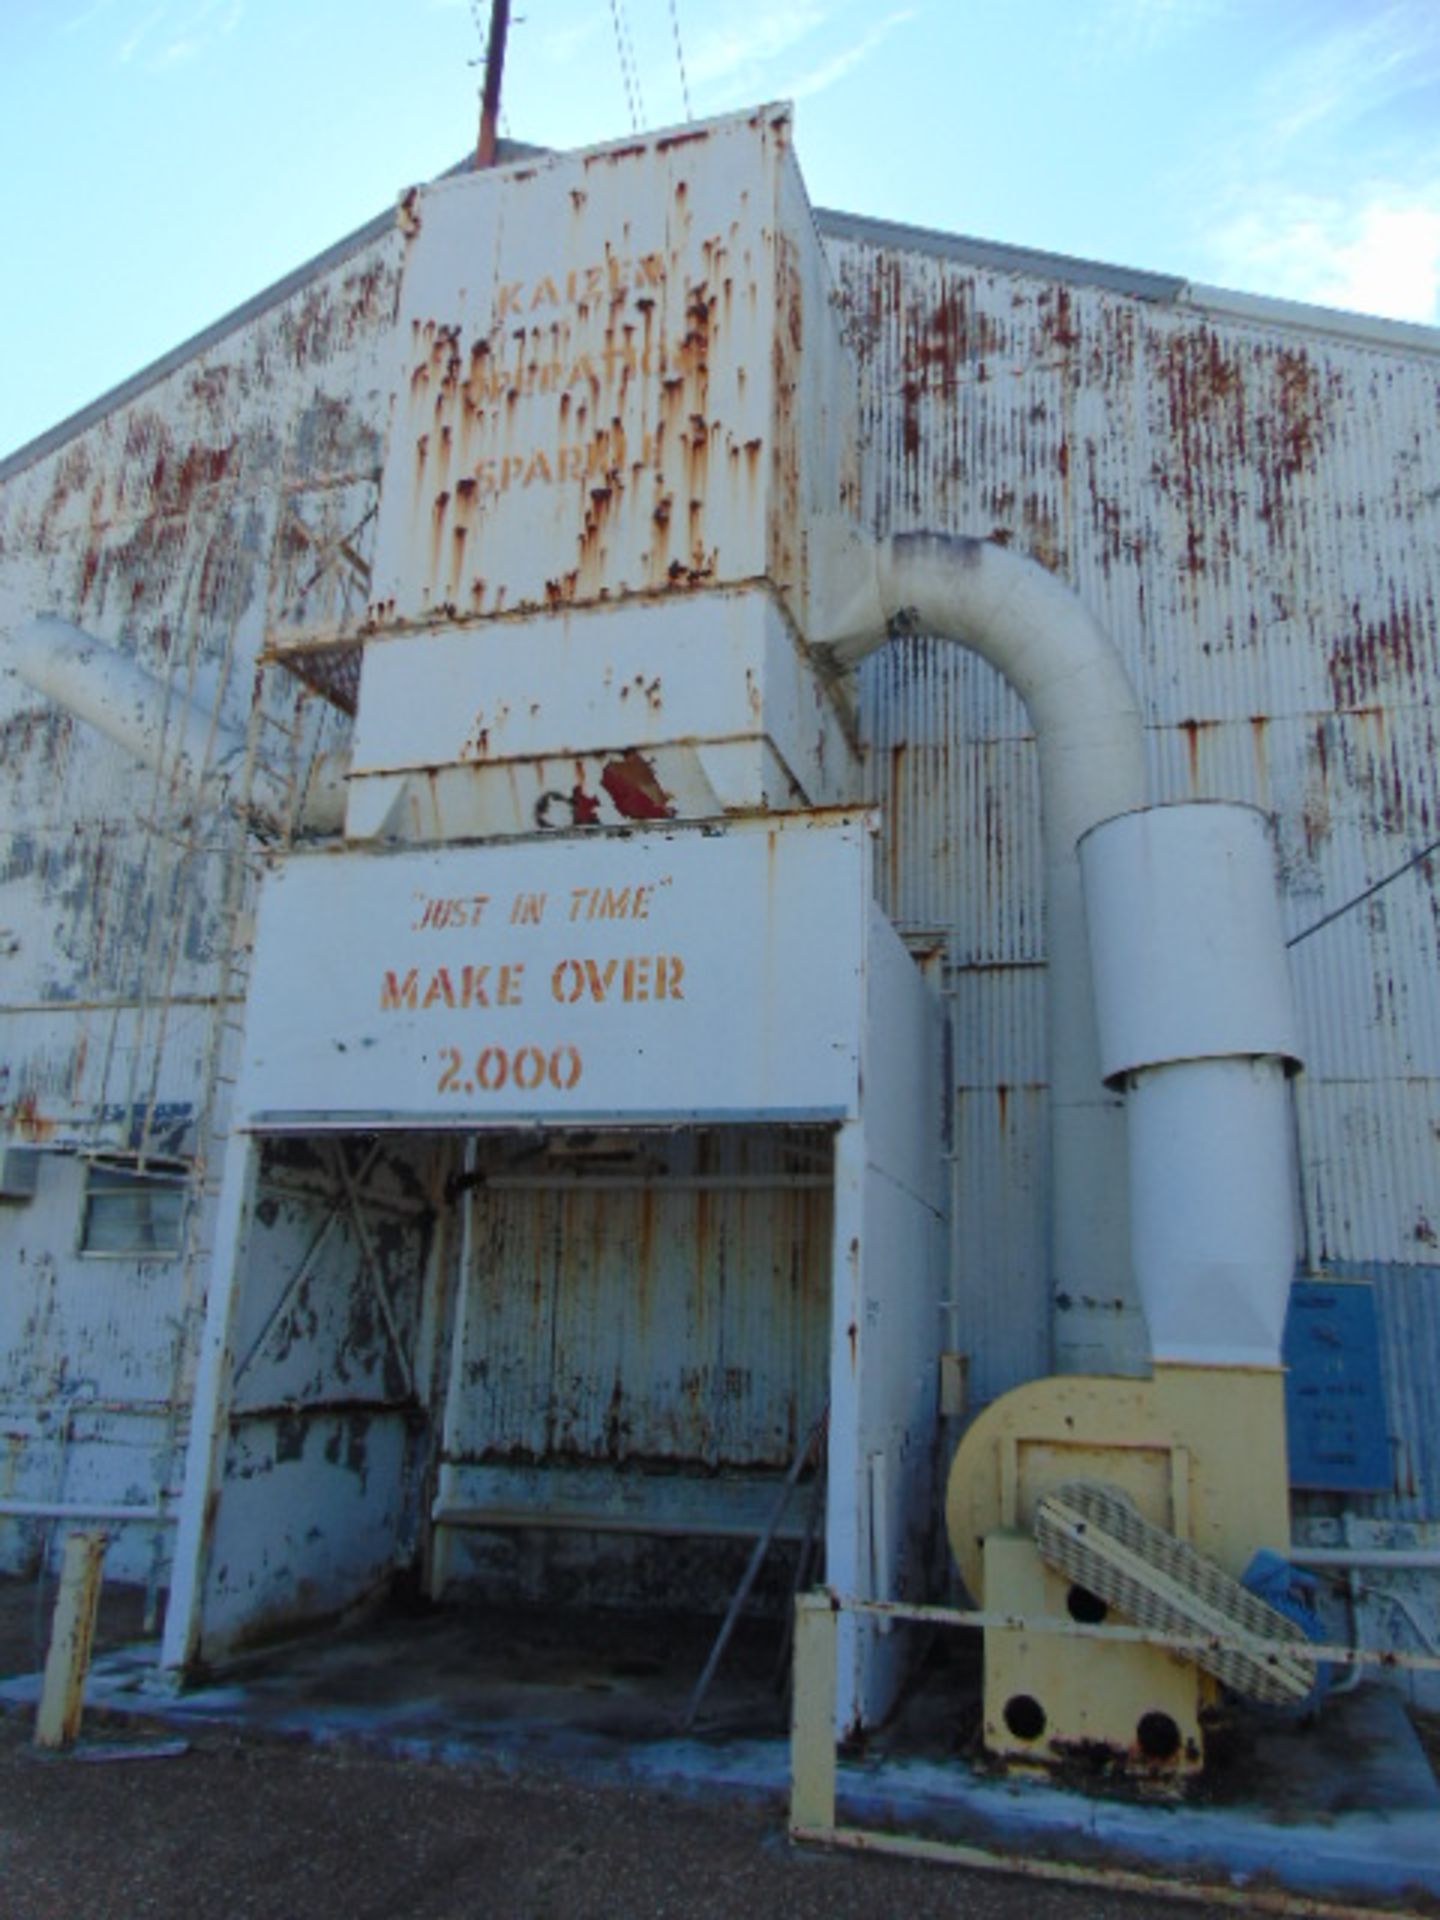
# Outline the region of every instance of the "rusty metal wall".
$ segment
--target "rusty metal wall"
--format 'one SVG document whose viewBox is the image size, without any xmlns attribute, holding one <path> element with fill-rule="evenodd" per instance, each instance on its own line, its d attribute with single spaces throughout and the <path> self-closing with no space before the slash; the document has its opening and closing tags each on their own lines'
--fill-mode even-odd
<svg viewBox="0 0 1440 1920">
<path fill-rule="evenodd" d="M 455 1463 L 652 1463 L 699 1471 L 786 1467 L 824 1402 L 828 1360 L 831 1136 L 826 1129 L 729 1130 L 627 1137 L 611 1167 L 551 1159 L 531 1148 L 491 1147 L 479 1163 L 485 1180 L 476 1197 L 471 1271 L 457 1378 L 464 1406 L 452 1410 L 448 1455 Z"/>
<path fill-rule="evenodd" d="M 1248 798 L 1276 811 L 1309 1064 L 1298 1094 L 1309 1257 L 1385 1275 L 1382 1336 L 1392 1357 L 1391 1417 L 1407 1466 L 1405 1513 L 1440 1510 L 1440 1462 L 1418 1442 L 1434 1392 L 1440 1017 L 1433 868 L 1423 860 L 1353 910 L 1308 933 L 1430 843 L 1440 808 L 1434 716 L 1440 594 L 1440 363 L 1410 329 L 1296 327 L 1291 316 L 1199 305 L 1176 284 L 1068 269 L 831 216 L 821 222 L 862 372 L 867 512 L 882 529 L 924 524 L 1005 538 L 1062 572 L 1114 633 L 1145 701 L 1157 795 Z M 252 664 L 263 633 L 330 631 L 367 604 L 389 334 L 402 241 L 388 230 L 296 283 L 59 437 L 0 466 L 0 603 L 14 616 L 51 608 L 137 656 L 159 677 L 244 727 L 257 692 Z M 0 1120 L 11 1135 L 60 1147 L 124 1144 L 153 1111 L 158 1139 L 187 1148 L 226 979 L 220 889 L 233 832 L 221 816 L 194 822 L 183 796 L 0 676 Z M 873 657 L 859 687 L 874 796 L 888 808 L 881 895 L 901 927 L 942 931 L 955 1037 L 954 1249 L 958 1329 L 979 1398 L 1045 1369 L 1046 1062 L 1035 767 L 1023 709 L 995 675 L 962 651 L 915 640 Z M 196 1295 L 182 1270 L 98 1273 L 73 1254 L 74 1163 L 57 1157 L 34 1204 L 0 1207 L 5 1419 L 34 1486 L 59 1484 L 53 1421 L 70 1378 L 137 1407 L 184 1396 Z M 118 1483 L 99 1437 L 70 1455 L 64 1484 L 108 1498 Z M 165 1448 L 123 1483 L 149 1495 L 175 1468 Z M 344 721 L 302 707 L 301 750 Z M 65 1328 L 75 1328 L 39 1367 L 32 1327 Z M 296 706 L 268 685 L 262 696 L 282 718 Z M 29 1551 L 2 1528 L 0 1555 Z"/>
<path fill-rule="evenodd" d="M 339 1612 L 406 1562 L 418 1536 L 419 1487 L 427 1456 L 426 1413 L 432 1386 L 422 1334 L 436 1207 L 444 1166 L 432 1141 L 268 1140 L 262 1152 L 235 1332 L 235 1358 L 221 1481 L 215 1498 L 202 1650 L 210 1656 Z"/>
<path fill-rule="evenodd" d="M 9 617 L 54 610 L 136 658 L 165 684 L 173 701 L 188 697 L 243 731 L 257 695 L 254 665 L 268 619 L 311 618 L 363 585 L 364 545 L 380 456 L 373 354 L 389 327 L 396 263 L 388 242 L 249 323 L 32 465 L 13 462 L 0 488 L 0 602 Z M 232 831 L 223 817 L 195 824 L 189 796 L 4 676 L 0 680 L 3 799 L 0 877 L 4 1011 L 31 1015 L 6 1047 L 0 1118 L 37 1138 L 76 1127 L 87 1141 L 98 1110 L 151 1092 L 116 1070 L 115 1012 L 163 998 L 192 1011 L 166 1029 L 169 1044 L 215 994 L 219 859 Z M 146 1071 L 154 1064 L 154 1031 L 140 1037 Z M 293 710 L 293 687 L 273 695 L 278 711 Z"/>
<path fill-rule="evenodd" d="M 739 1573 L 739 1557 L 773 1514 L 777 1485 L 825 1403 L 829 1365 L 834 1136 L 829 1128 L 788 1126 L 555 1136 L 546 1144 L 525 1133 L 477 1139 L 465 1273 L 456 1310 L 436 1507 L 440 1522 L 431 1570 L 437 1591 L 480 1581 L 488 1592 L 518 1599 L 724 1609 Z M 784 1540 L 798 1539 L 809 1495 L 787 1513 Z"/>
<path fill-rule="evenodd" d="M 1440 811 L 1434 695 L 1440 671 L 1440 341 L 1361 322 L 1295 329 L 1292 316 L 1201 306 L 1180 287 L 1087 284 L 1073 264 L 983 263 L 960 244 L 828 215 L 825 231 L 862 365 L 870 514 L 883 530 L 922 526 L 988 535 L 1030 552 L 1068 578 L 1113 634 L 1142 695 L 1156 798 L 1235 797 L 1273 809 L 1279 822 L 1284 901 L 1308 1056 L 1298 1095 L 1308 1257 L 1315 1263 L 1396 1264 L 1410 1277 L 1382 1292 L 1389 1348 L 1422 1352 L 1433 1398 L 1437 1139 L 1440 1135 L 1440 920 L 1432 861 L 1423 859 L 1366 902 L 1309 931 L 1430 845 Z M 888 808 L 883 900 L 902 927 L 945 928 L 956 1041 L 955 1257 L 962 1329 L 982 1398 L 1043 1368 L 1046 1116 L 1043 961 L 1033 744 L 1020 703 L 988 668 L 957 649 L 912 640 L 867 663 L 860 704 L 871 750 L 872 793 Z M 1390 1412 L 1406 1460 L 1426 1461 L 1413 1437 L 1426 1415 L 1397 1379 Z M 1440 1482 L 1431 1461 L 1395 1497 L 1436 1511 Z"/>
<path fill-rule="evenodd" d="M 113 1503 L 118 1478 L 141 1503 L 178 1490 L 194 1343 L 203 1302 L 208 1199 L 198 1199 L 188 1257 L 142 1263 L 86 1260 L 76 1253 L 84 1150 L 136 1148 L 204 1157 L 222 1120 L 237 995 L 243 994 L 249 870 L 241 871 L 234 926 L 223 908 L 239 837 L 231 816 L 200 813 L 166 765 L 152 773 L 0 672 L 0 1133 L 47 1147 L 37 1201 L 0 1208 L 0 1401 L 11 1443 L 13 1497 Z M 7 621 L 53 610 L 137 659 L 162 681 L 175 708 L 187 697 L 243 731 L 257 702 L 293 731 L 263 730 L 266 756 L 298 771 L 337 721 L 282 674 L 258 681 L 255 662 L 268 619 L 331 619 L 367 592 L 365 555 L 380 463 L 376 350 L 389 332 L 399 262 L 389 230 L 181 356 L 0 470 L 0 606 Z M 150 1539 L 128 1524 L 116 1533 L 110 1572 L 144 1579 L 154 1565 Z M 25 1565 L 36 1550 L 38 1528 L 0 1519 L 0 1565 Z M 68 1411 L 86 1399 L 98 1408 L 75 1427 Z M 148 1419 L 146 1444 L 137 1455 L 131 1436 Z"/>
</svg>

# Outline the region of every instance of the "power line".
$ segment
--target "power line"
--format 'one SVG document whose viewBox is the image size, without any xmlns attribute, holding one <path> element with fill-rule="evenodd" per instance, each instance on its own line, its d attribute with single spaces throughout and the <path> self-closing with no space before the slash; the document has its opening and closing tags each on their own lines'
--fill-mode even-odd
<svg viewBox="0 0 1440 1920">
<path fill-rule="evenodd" d="M 685 114 L 687 122 L 693 119 L 683 52 L 676 0 L 669 0 L 669 8 L 673 31 L 675 48 Z"/>
<path fill-rule="evenodd" d="M 632 123 L 632 131 L 639 133 L 644 117 L 644 112 L 638 72 L 628 31 L 628 24 L 622 24 L 624 17 L 621 0 L 609 0 L 616 40 L 618 57 Z"/>
<path fill-rule="evenodd" d="M 1436 839 L 1380 879 L 1291 938 L 1286 942 L 1287 948 L 1295 946 L 1367 901 L 1440 850 L 1440 839 Z"/>
<path fill-rule="evenodd" d="M 646 112 L 641 84 L 639 65 L 635 50 L 634 39 L 624 1 L 620 0 L 620 16 L 624 31 L 640 126 L 645 127 L 648 119 Z"/>
<path fill-rule="evenodd" d="M 617 0 L 610 0 L 610 5 L 622 82 L 632 123 L 632 131 L 638 131 L 638 121 L 626 58 Z"/>
</svg>

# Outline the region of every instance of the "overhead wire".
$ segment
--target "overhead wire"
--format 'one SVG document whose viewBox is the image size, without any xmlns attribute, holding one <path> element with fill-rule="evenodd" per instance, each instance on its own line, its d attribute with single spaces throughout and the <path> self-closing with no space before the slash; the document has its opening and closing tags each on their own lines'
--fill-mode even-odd
<svg viewBox="0 0 1440 1920">
<path fill-rule="evenodd" d="M 1286 941 L 1287 948 L 1292 948 L 1366 902 L 1440 851 L 1440 839 L 1435 839 L 1378 880 Z"/>
<path fill-rule="evenodd" d="M 624 31 L 640 124 L 642 128 L 647 124 L 647 117 L 641 84 L 639 65 L 628 15 L 624 4 L 624 0 L 620 0 L 620 15 Z"/>
<path fill-rule="evenodd" d="M 634 67 L 633 50 L 628 41 L 628 24 L 624 24 L 623 8 L 620 0 L 609 0 L 616 41 L 617 51 L 633 132 L 639 133 L 643 117 L 643 104 L 640 97 L 638 74 Z"/>
<path fill-rule="evenodd" d="M 669 11 L 672 25 L 675 49 L 685 115 L 687 122 L 693 120 L 677 7 L 677 0 L 669 0 Z"/>
</svg>

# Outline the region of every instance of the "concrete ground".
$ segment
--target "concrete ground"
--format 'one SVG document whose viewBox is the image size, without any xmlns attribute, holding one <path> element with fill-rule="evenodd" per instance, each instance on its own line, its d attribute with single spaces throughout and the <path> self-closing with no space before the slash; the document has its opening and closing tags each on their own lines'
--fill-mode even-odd
<svg viewBox="0 0 1440 1920">
<path fill-rule="evenodd" d="M 8 1920 L 87 1914 L 350 1920 L 475 1916 L 737 1916 L 753 1907 L 791 1916 L 967 1916 L 967 1920 L 1155 1920 L 1181 1910 L 1215 1919 L 1222 1908 L 980 1872 L 791 1848 L 784 1835 L 783 1747 L 775 1735 L 782 1716 L 768 1692 L 771 1646 L 743 1646 L 709 1709 L 702 1742 L 666 1743 L 698 1669 L 693 1644 L 664 1634 L 591 1646 L 582 1672 L 562 1635 L 525 1653 L 519 1622 L 486 1636 L 494 1659 L 476 1663 L 462 1622 L 443 1616 L 391 1622 L 259 1662 L 235 1685 L 193 1695 L 152 1719 L 124 1655 L 101 1661 L 113 1710 L 89 1713 L 80 1748 L 64 1758 L 36 1754 L 23 1705 L 0 1715 L 0 1913 Z M 47 1626 L 33 1587 L 0 1581 L 0 1675 L 32 1669 L 43 1649 Z M 532 1709 L 570 1661 L 564 1689 L 576 1714 L 562 1738 L 546 1737 L 543 1712 L 533 1744 L 488 1737 L 530 1685 Z M 101 1649 L 129 1642 L 140 1624 L 139 1596 L 110 1589 L 102 1616 Z M 638 1779 L 595 1762 L 603 1747 L 648 1754 Z M 964 1729 L 945 1717 L 919 1732 L 930 1750 L 963 1741 Z M 440 1674 L 464 1670 L 463 1683 L 442 1706 Z"/>
</svg>

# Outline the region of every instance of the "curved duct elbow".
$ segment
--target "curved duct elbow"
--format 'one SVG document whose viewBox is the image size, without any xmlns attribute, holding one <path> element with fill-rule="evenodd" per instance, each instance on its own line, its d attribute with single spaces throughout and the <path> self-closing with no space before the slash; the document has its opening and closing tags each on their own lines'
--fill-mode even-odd
<svg viewBox="0 0 1440 1920">
<path fill-rule="evenodd" d="M 172 691 L 132 659 L 56 615 L 40 615 L 19 624 L 9 632 L 5 661 L 30 688 L 67 710 L 147 766 L 206 803 L 242 811 L 264 829 L 275 830 L 292 817 L 297 828 L 319 834 L 339 833 L 344 822 L 346 757 L 333 753 L 316 758 L 297 801 L 290 784 L 270 766 L 256 762 L 245 793 L 241 794 L 247 745 L 243 734 Z"/>
<path fill-rule="evenodd" d="M 1133 727 L 1138 745 L 1141 713 L 1131 683 L 1111 641 L 1070 588 L 1033 560 L 981 538 L 919 531 L 891 535 L 857 556 L 850 592 L 820 643 L 842 664 L 850 667 L 894 633 L 914 631 L 957 640 L 982 656 L 1013 684 L 1039 724 L 1062 685 L 1080 698 L 1085 710 L 1111 729 Z"/>
<path fill-rule="evenodd" d="M 1017 690 L 1035 727 L 1040 750 L 1047 860 L 1074 867 L 1076 841 L 1100 821 L 1144 804 L 1146 793 L 1141 712 L 1133 687 L 1112 642 L 1072 591 L 1034 561 L 978 538 L 915 531 L 882 540 L 861 563 L 846 606 L 822 641 L 824 651 L 842 665 L 853 665 L 889 637 L 912 632 L 957 641 L 987 661 Z"/>
<path fill-rule="evenodd" d="M 1057 1299 L 1112 1302 L 1123 1289 L 1129 1320 L 1110 1313 L 1098 1323 L 1108 1330 L 1067 1343 L 1057 1326 L 1057 1354 L 1063 1364 L 1112 1371 L 1144 1367 L 1145 1342 L 1130 1289 L 1123 1104 L 1102 1086 L 1077 842 L 1101 821 L 1145 805 L 1146 795 L 1142 719 L 1135 691 L 1111 641 L 1071 590 L 1035 562 L 981 539 L 916 532 L 890 536 L 866 554 L 857 551 L 843 607 L 819 641 L 836 662 L 852 666 L 889 637 L 912 632 L 956 641 L 978 654 L 1004 676 L 1024 702 L 1036 732 L 1040 767 L 1047 931 L 1053 1184 L 1051 1279 Z"/>
</svg>

